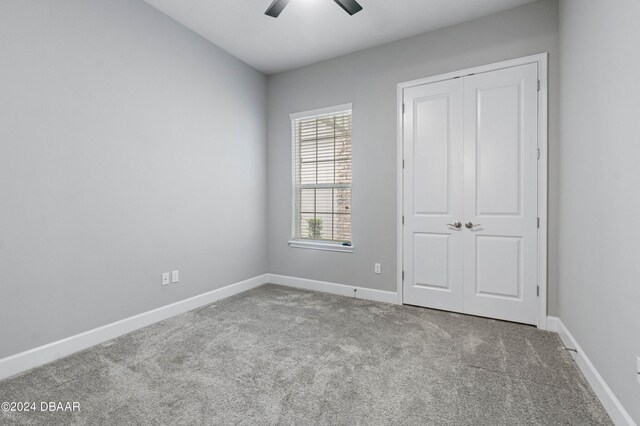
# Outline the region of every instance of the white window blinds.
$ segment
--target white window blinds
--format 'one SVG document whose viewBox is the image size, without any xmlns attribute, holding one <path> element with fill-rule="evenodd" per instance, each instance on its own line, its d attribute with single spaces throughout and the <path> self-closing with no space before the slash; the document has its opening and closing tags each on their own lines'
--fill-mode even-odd
<svg viewBox="0 0 640 426">
<path fill-rule="evenodd" d="M 293 167 L 293 239 L 300 240 L 329 241 L 344 243 L 351 243 L 351 153 L 352 122 L 350 105 L 344 105 L 339 107 L 292 115 Z"/>
</svg>

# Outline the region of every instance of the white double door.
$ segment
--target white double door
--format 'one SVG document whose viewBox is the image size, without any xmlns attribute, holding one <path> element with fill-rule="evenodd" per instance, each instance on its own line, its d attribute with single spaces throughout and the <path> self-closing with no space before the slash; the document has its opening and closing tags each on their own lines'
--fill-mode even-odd
<svg viewBox="0 0 640 426">
<path fill-rule="evenodd" d="M 529 64 L 405 89 L 403 207 L 404 222 L 403 233 L 403 302 L 409 304 L 531 324 L 538 323 L 537 268 L 538 241 L 537 237 L 538 87 L 537 64 Z"/>
</svg>

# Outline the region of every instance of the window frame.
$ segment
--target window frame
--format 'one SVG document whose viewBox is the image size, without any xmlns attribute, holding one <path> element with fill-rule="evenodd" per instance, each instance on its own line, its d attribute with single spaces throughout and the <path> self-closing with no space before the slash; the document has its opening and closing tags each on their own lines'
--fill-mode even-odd
<svg viewBox="0 0 640 426">
<path fill-rule="evenodd" d="M 350 216 L 351 240 L 347 246 L 344 242 L 328 240 L 314 240 L 310 239 L 296 238 L 299 226 L 299 218 L 297 218 L 297 208 L 296 201 L 300 202 L 297 198 L 296 191 L 300 188 L 296 183 L 295 178 L 297 161 L 294 157 L 297 150 L 295 144 L 300 143 L 296 138 L 293 126 L 296 121 L 302 119 L 334 114 L 342 112 L 349 111 L 351 115 L 351 146 L 353 146 L 353 108 L 351 103 L 293 113 L 289 115 L 291 122 L 291 144 L 292 162 L 291 166 L 292 178 L 292 201 L 291 203 L 292 207 L 291 226 L 292 224 L 291 238 L 288 243 L 291 248 L 297 248 L 350 253 L 354 253 L 353 236 L 353 216 L 352 201 L 350 207 Z M 348 184 L 326 184 L 332 188 L 347 185 L 351 190 L 353 182 L 353 154 L 351 151 L 351 182 Z"/>
</svg>

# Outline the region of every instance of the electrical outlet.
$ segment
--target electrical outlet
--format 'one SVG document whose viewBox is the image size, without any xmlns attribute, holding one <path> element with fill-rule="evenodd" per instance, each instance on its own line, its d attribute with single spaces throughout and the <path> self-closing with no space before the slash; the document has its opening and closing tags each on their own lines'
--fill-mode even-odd
<svg viewBox="0 0 640 426">
<path fill-rule="evenodd" d="M 381 273 L 381 264 L 379 263 L 375 263 L 374 266 L 374 273 L 379 274 Z"/>
<path fill-rule="evenodd" d="M 171 274 L 171 282 L 173 283 L 177 283 L 179 280 L 179 271 L 177 270 L 173 270 Z"/>
<path fill-rule="evenodd" d="M 162 285 L 164 286 L 169 284 L 170 282 L 170 273 L 168 272 L 164 272 L 166 273 L 162 273 Z"/>
<path fill-rule="evenodd" d="M 637 357 L 636 372 L 636 374 L 637 382 L 640 383 L 640 357 Z"/>
</svg>

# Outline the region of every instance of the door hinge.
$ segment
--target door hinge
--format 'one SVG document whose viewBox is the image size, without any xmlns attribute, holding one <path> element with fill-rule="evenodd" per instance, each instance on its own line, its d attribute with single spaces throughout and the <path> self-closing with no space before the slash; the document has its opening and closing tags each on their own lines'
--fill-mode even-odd
<svg viewBox="0 0 640 426">
<path fill-rule="evenodd" d="M 404 215 L 402 217 L 402 224 L 404 225 L 405 222 Z"/>
<path fill-rule="evenodd" d="M 540 295 L 540 288 L 538 284 L 537 289 L 537 297 L 541 296 Z"/>
<path fill-rule="evenodd" d="M 537 82 L 537 91 L 540 91 L 541 87 L 541 82 L 539 79 Z"/>
<path fill-rule="evenodd" d="M 539 230 L 540 226 L 540 219 L 538 216 L 537 221 L 537 227 Z"/>
<path fill-rule="evenodd" d="M 402 107 L 402 114 L 406 113 L 405 112 L 405 105 L 403 102 Z"/>
<path fill-rule="evenodd" d="M 403 269 L 402 274 L 402 280 L 404 281 L 405 274 Z"/>
<path fill-rule="evenodd" d="M 405 161 L 403 158 L 402 163 L 402 167 L 404 170 L 405 166 Z"/>
<path fill-rule="evenodd" d="M 539 161 L 541 153 L 540 151 L 540 148 L 537 148 L 537 158 Z"/>
</svg>

